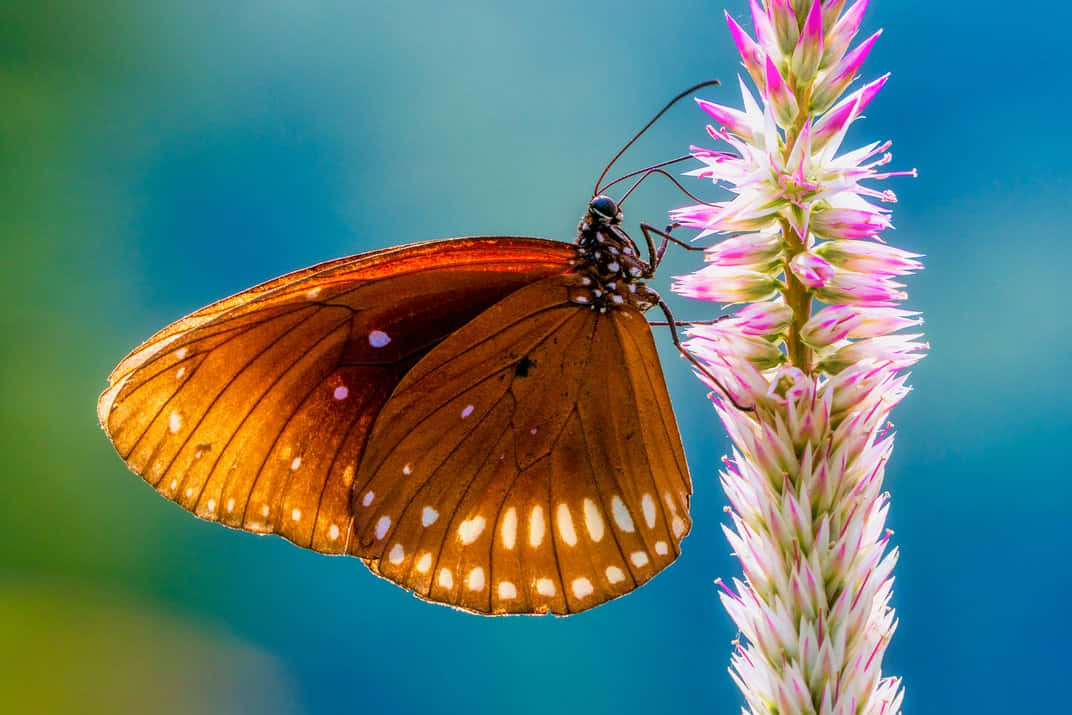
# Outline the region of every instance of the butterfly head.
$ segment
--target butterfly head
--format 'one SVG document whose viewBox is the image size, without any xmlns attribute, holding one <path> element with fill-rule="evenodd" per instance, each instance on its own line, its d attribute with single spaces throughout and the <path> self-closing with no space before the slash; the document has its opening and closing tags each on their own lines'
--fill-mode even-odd
<svg viewBox="0 0 1072 715">
<path fill-rule="evenodd" d="M 609 197 L 604 195 L 599 195 L 591 200 L 588 211 L 591 222 L 596 225 L 616 225 L 620 223 L 622 219 L 622 213 L 615 201 Z"/>
</svg>

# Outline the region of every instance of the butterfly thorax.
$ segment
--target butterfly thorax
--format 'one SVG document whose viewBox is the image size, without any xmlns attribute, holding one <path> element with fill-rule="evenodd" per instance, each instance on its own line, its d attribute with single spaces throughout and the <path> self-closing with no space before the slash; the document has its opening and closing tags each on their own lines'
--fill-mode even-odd
<svg viewBox="0 0 1072 715">
<path fill-rule="evenodd" d="M 573 303 L 590 306 L 602 312 L 628 305 L 643 312 L 654 306 L 658 300 L 642 280 L 651 275 L 651 266 L 639 256 L 639 250 L 635 243 L 620 227 L 621 213 L 613 203 L 608 203 L 613 213 L 606 215 L 600 212 L 599 196 L 579 223 L 576 243 L 578 257 L 572 270 L 575 280 L 570 287 L 570 299 Z"/>
</svg>

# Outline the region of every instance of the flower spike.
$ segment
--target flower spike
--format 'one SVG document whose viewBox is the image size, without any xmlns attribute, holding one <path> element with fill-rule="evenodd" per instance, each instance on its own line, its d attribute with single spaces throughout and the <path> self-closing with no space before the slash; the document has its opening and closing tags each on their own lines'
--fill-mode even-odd
<svg viewBox="0 0 1072 715">
<path fill-rule="evenodd" d="M 898 715 L 904 695 L 900 678 L 882 676 L 883 656 L 897 626 L 890 603 L 897 550 L 890 548 L 885 522 L 889 504 L 881 483 L 895 442 L 887 427 L 890 412 L 908 392 L 906 369 L 923 357 L 928 347 L 917 330 L 923 317 L 899 306 L 908 297 L 900 278 L 921 270 L 920 255 L 884 243 L 895 194 L 877 183 L 916 171 L 891 171 L 890 141 L 878 141 L 843 151 L 848 130 L 889 79 L 887 74 L 843 97 L 879 36 L 878 32 L 850 50 L 868 0 L 749 0 L 756 41 L 726 14 L 731 33 L 759 93 L 758 100 L 741 80 L 742 110 L 697 100 L 716 125 L 707 129 L 718 147 L 691 149 L 700 166 L 687 174 L 710 182 L 729 195 L 671 211 L 672 220 L 716 240 L 705 251 L 706 265 L 674 280 L 674 290 L 691 298 L 744 306 L 710 324 L 690 327 L 686 346 L 707 370 L 700 376 L 734 445 L 719 477 L 729 503 L 725 536 L 740 562 L 743 577 L 718 582 L 721 602 L 742 634 L 730 658 L 730 675 L 743 694 L 746 714 Z M 736 403 L 756 406 L 746 413 L 729 402 L 712 378 L 717 379 Z"/>
</svg>

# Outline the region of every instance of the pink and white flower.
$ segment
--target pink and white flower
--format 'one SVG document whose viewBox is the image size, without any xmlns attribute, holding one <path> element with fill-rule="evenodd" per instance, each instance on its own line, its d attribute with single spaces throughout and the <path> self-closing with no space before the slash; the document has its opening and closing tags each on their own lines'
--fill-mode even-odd
<svg viewBox="0 0 1072 715">
<path fill-rule="evenodd" d="M 744 695 L 747 713 L 812 713 L 824 715 L 896 715 L 903 699 L 901 680 L 882 675 L 882 658 L 897 623 L 889 604 L 897 549 L 890 549 L 885 522 L 889 504 L 881 483 L 894 445 L 888 414 L 908 392 L 904 370 L 922 358 L 928 348 L 920 333 L 902 333 L 923 323 L 919 314 L 898 307 L 908 297 L 899 278 L 921 270 L 920 255 L 884 243 L 895 194 L 877 183 L 916 171 L 888 171 L 890 141 L 843 150 L 846 133 L 888 80 L 887 74 L 846 95 L 881 33 L 877 32 L 853 47 L 868 0 L 749 0 L 755 38 L 727 14 L 730 32 L 759 97 L 740 79 L 741 108 L 696 100 L 713 123 L 706 128 L 718 146 L 691 148 L 701 167 L 688 173 L 728 191 L 728 199 L 671 211 L 672 221 L 720 239 L 705 251 L 706 266 L 676 279 L 674 289 L 685 296 L 721 303 L 746 303 L 729 317 L 689 329 L 687 345 L 706 368 L 699 373 L 734 444 L 720 478 L 731 508 L 726 534 L 744 576 L 720 585 L 722 601 L 743 636 L 731 658 L 731 674 Z"/>
</svg>

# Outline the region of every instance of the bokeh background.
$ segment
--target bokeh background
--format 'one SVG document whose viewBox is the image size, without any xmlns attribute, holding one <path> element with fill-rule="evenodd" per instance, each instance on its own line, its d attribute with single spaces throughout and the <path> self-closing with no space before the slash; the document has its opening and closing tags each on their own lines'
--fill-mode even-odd
<svg viewBox="0 0 1072 715">
<path fill-rule="evenodd" d="M 618 146 L 676 91 L 714 75 L 730 82 L 704 96 L 734 103 L 736 63 L 719 2 L 694 0 L 564 2 L 271 0 L 56 1 L 7 0 L 0 7 L 0 709 L 12 713 L 594 713 L 737 712 L 741 701 L 725 670 L 735 631 L 717 601 L 712 580 L 738 573 L 720 530 L 723 499 L 714 476 L 727 442 L 700 387 L 660 334 L 660 347 L 696 483 L 695 528 L 678 563 L 628 598 L 574 618 L 481 619 L 417 601 L 349 559 L 331 558 L 195 520 L 127 472 L 96 424 L 94 403 L 114 362 L 157 328 L 210 301 L 291 269 L 368 249 L 448 235 L 514 233 L 570 239 L 595 177 Z M 893 71 L 892 80 L 855 130 L 855 143 L 892 137 L 897 168 L 920 167 L 919 180 L 897 179 L 896 243 L 927 255 L 927 271 L 911 280 L 911 306 L 925 311 L 933 353 L 914 371 L 915 390 L 894 413 L 900 438 L 888 474 L 895 542 L 902 548 L 894 601 L 901 621 L 886 667 L 906 680 L 905 713 L 1055 712 L 1068 674 L 1069 532 L 1070 322 L 1067 316 L 1072 208 L 1068 93 L 1061 82 L 1072 6 L 1053 2 L 1011 9 L 995 0 L 919 3 L 873 0 L 864 29 L 886 28 L 865 75 Z M 706 138 L 702 113 L 684 102 L 629 155 L 623 170 L 674 156 Z M 630 200 L 627 219 L 657 222 L 682 198 L 654 181 Z M 692 256 L 675 255 L 655 286 L 692 267 Z M 704 317 L 709 306 L 675 301 L 679 315 Z M 744 23 L 745 0 L 724 0 Z"/>
</svg>

